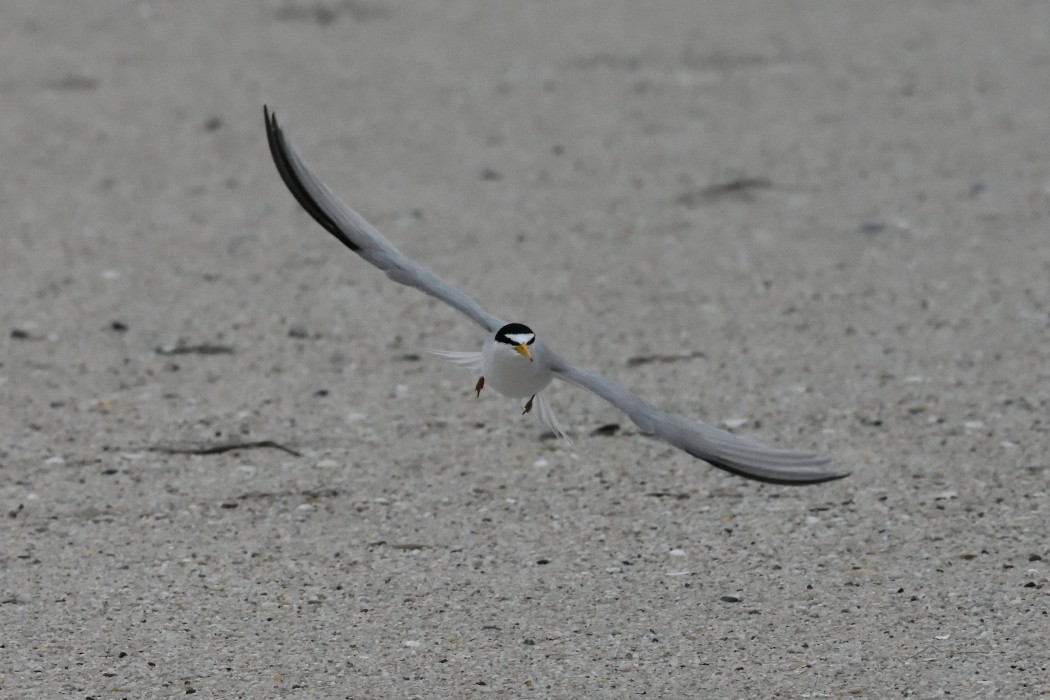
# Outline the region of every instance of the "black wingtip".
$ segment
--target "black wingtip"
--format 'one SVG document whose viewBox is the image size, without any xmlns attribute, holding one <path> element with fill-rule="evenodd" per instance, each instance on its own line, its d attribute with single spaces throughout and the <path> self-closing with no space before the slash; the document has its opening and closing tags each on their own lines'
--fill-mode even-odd
<svg viewBox="0 0 1050 700">
<path fill-rule="evenodd" d="M 734 460 L 723 460 L 707 455 L 694 455 L 719 469 L 750 480 L 777 485 L 792 486 L 804 486 L 820 484 L 841 479 L 850 476 L 850 472 L 817 471 L 816 469 L 826 464 L 829 460 L 813 456 L 813 461 L 802 464 L 798 466 L 814 467 L 812 471 L 796 471 L 771 467 L 764 468 L 738 462 Z M 800 458 L 806 455 L 799 453 Z"/>
<path fill-rule="evenodd" d="M 776 482 L 782 485 L 796 485 L 801 486 L 825 483 L 842 479 L 850 476 L 851 472 L 828 472 L 810 476 L 806 476 L 801 479 L 791 480 Z"/>
<path fill-rule="evenodd" d="M 715 466 L 739 476 L 755 481 L 784 486 L 810 486 L 838 480 L 847 477 L 850 473 L 825 472 L 805 473 L 794 475 L 758 475 L 752 472 L 729 467 L 721 464 L 715 464 Z"/>
<path fill-rule="evenodd" d="M 752 471 L 742 469 L 726 464 L 711 462 L 712 465 L 723 470 L 750 480 L 765 483 L 784 486 L 810 486 L 838 480 L 850 476 L 850 472 L 830 472 L 802 473 L 795 475 L 783 474 L 758 474 Z"/>
<path fill-rule="evenodd" d="M 269 149 L 278 173 L 293 196 L 308 214 L 341 242 L 353 251 L 358 251 L 359 247 L 348 238 L 338 225 L 318 203 L 310 193 L 292 165 L 288 145 L 275 113 L 269 111 L 268 107 L 264 104 L 263 109 Z"/>
</svg>

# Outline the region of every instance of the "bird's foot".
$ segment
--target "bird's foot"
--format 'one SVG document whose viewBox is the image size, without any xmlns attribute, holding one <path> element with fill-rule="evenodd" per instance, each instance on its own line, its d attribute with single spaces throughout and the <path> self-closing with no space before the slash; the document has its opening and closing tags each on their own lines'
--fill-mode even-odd
<svg viewBox="0 0 1050 700">
<path fill-rule="evenodd" d="M 528 401 L 525 406 L 522 415 L 524 415 L 531 412 L 533 405 L 533 400 L 536 398 L 534 394 Z"/>
<path fill-rule="evenodd" d="M 477 380 L 476 385 L 475 384 L 476 397 L 480 397 L 480 394 L 485 384 L 485 380 L 484 375 Z"/>
</svg>

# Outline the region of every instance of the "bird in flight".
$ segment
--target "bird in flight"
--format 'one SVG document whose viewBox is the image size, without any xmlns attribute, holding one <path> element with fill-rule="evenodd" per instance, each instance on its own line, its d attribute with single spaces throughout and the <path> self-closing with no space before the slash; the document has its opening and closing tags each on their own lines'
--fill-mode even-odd
<svg viewBox="0 0 1050 700">
<path fill-rule="evenodd" d="M 478 397 L 485 386 L 511 398 L 526 399 L 523 413 L 535 412 L 542 424 L 558 436 L 566 437 L 542 391 L 556 378 L 590 391 L 626 414 L 644 434 L 654 436 L 689 454 L 736 475 L 763 482 L 798 485 L 819 483 L 845 477 L 848 473 L 825 470 L 829 460 L 816 454 L 767 447 L 719 428 L 671 414 L 647 402 L 610 379 L 571 364 L 540 339 L 530 327 L 521 323 L 507 322 L 485 311 L 475 300 L 447 283 L 427 268 L 407 257 L 360 215 L 339 199 L 309 168 L 286 137 L 275 116 L 264 106 L 266 130 L 271 155 L 284 184 L 309 215 L 354 253 L 381 270 L 394 281 L 415 288 L 457 309 L 486 331 L 487 337 L 480 352 L 431 351 L 480 375 L 474 387 Z"/>
</svg>

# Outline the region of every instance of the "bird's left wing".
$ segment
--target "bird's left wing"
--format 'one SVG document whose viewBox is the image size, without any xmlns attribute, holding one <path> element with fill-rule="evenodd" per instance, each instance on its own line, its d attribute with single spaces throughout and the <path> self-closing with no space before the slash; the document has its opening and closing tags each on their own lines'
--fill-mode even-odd
<svg viewBox="0 0 1050 700">
<path fill-rule="evenodd" d="M 630 417 L 643 433 L 655 436 L 672 445 L 719 468 L 750 479 L 771 483 L 800 485 L 817 483 L 845 477 L 848 473 L 827 471 L 821 468 L 828 464 L 828 459 L 815 454 L 770 448 L 721 429 L 666 412 L 650 404 L 615 382 L 596 373 L 581 369 L 572 365 L 545 346 L 545 355 L 550 358 L 551 369 L 558 378 L 585 389 L 601 397 Z"/>
<path fill-rule="evenodd" d="M 364 218 L 340 200 L 309 168 L 285 137 L 276 117 L 264 105 L 264 114 L 270 151 L 277 169 L 285 184 L 302 207 L 321 225 L 352 251 L 387 274 L 392 280 L 420 290 L 450 305 L 490 332 L 494 332 L 504 325 L 503 321 L 483 310 L 475 300 L 448 284 L 430 270 L 407 257 Z"/>
</svg>

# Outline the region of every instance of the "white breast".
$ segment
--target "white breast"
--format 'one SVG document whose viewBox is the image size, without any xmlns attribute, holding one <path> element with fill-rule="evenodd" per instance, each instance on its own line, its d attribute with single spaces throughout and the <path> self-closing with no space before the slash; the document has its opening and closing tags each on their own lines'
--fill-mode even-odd
<svg viewBox="0 0 1050 700">
<path fill-rule="evenodd" d="M 518 353 L 509 345 L 489 339 L 482 350 L 482 373 L 485 378 L 485 385 L 508 397 L 515 398 L 528 398 L 536 394 L 550 384 L 554 375 L 540 356 L 531 361 Z"/>
</svg>

